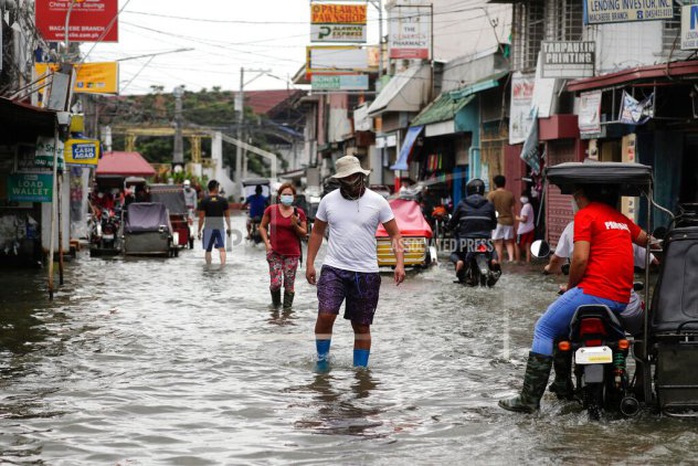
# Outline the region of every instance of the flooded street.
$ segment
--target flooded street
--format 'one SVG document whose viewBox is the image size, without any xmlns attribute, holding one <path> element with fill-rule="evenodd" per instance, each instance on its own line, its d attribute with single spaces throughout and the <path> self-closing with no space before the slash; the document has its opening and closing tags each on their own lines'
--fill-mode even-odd
<svg viewBox="0 0 698 466">
<path fill-rule="evenodd" d="M 177 258 L 90 258 L 86 251 L 66 267 L 66 282 L 52 303 L 47 300 L 45 271 L 1 272 L 0 313 L 0 464 L 70 465 L 347 464 L 440 464 L 593 463 L 664 464 L 682 462 L 698 445 L 698 435 L 693 422 L 661 418 L 648 412 L 633 420 L 590 422 L 577 405 L 559 402 L 546 393 L 539 415 L 516 415 L 497 408 L 497 399 L 511 395 L 520 387 L 533 325 L 540 312 L 554 299 L 558 280 L 523 266 L 510 266 L 493 290 L 468 289 L 452 283 L 451 268 L 445 263 L 426 271 L 410 272 L 404 285 L 395 287 L 389 274 L 384 275 L 381 299 L 373 328 L 373 348 L 368 372 L 351 369 L 353 336 L 348 322 L 338 319 L 332 343 L 332 370 L 323 376 L 313 373 L 315 354 L 313 329 L 317 303 L 314 287 L 307 284 L 300 269 L 293 312 L 269 312 L 268 274 L 263 248 L 236 244 L 225 268 L 205 266 L 199 242 L 195 251 L 183 250 Z M 244 217 L 234 217 L 234 226 L 243 229 Z"/>
</svg>

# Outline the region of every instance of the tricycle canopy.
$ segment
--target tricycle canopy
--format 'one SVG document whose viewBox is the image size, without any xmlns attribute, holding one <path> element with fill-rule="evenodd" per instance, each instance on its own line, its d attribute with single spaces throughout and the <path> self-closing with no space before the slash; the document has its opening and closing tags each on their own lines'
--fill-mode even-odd
<svg viewBox="0 0 698 466">
<path fill-rule="evenodd" d="M 268 198 L 271 192 L 271 183 L 269 179 L 261 178 L 255 178 L 253 179 L 246 179 L 241 182 L 243 189 L 243 195 L 245 199 L 250 196 L 255 194 L 255 190 L 258 185 L 262 187 L 262 195 Z"/>
<path fill-rule="evenodd" d="M 152 202 L 159 202 L 164 204 L 171 215 L 180 215 L 187 214 L 187 210 L 184 195 L 183 187 L 180 185 L 158 184 L 154 184 L 150 186 Z"/>
<path fill-rule="evenodd" d="M 400 232 L 403 237 L 419 237 L 432 238 L 432 230 L 429 224 L 424 217 L 420 205 L 416 202 L 411 200 L 397 199 L 393 199 L 388 201 L 393 212 Z M 379 225 L 377 230 L 376 237 L 387 237 L 388 234 L 383 225 Z"/>
<path fill-rule="evenodd" d="M 653 184 L 652 167 L 637 163 L 603 162 L 586 161 L 588 162 L 568 162 L 549 167 L 545 171 L 547 181 L 558 186 L 564 194 L 573 194 L 577 185 L 596 185 L 601 184 L 618 185 L 621 196 L 638 196 L 644 193 L 648 193 Z"/>
</svg>

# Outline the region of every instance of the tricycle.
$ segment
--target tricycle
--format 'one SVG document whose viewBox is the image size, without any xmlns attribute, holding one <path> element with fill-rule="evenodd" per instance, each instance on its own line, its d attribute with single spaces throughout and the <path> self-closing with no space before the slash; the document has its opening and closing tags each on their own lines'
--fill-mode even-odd
<svg viewBox="0 0 698 466">
<path fill-rule="evenodd" d="M 127 207 L 123 232 L 124 236 L 124 255 L 154 255 L 168 257 L 178 256 L 179 247 L 174 244 L 173 232 L 167 208 L 162 202 L 132 202 Z"/>
<path fill-rule="evenodd" d="M 427 267 L 435 263 L 437 259 L 436 248 L 431 245 L 432 230 L 422 213 L 421 207 L 416 201 L 403 199 L 392 199 L 388 201 L 395 216 L 395 219 L 402 237 L 404 254 L 404 266 L 409 267 Z M 390 237 L 383 226 L 379 225 L 376 235 L 377 245 L 377 255 L 379 267 L 396 266 L 396 259 Z"/>
<path fill-rule="evenodd" d="M 170 222 L 173 233 L 173 240 L 174 246 L 181 248 L 188 247 L 193 250 L 194 242 L 194 237 L 190 235 L 189 220 L 189 213 L 185 203 L 184 188 L 182 185 L 161 184 L 151 184 L 150 189 L 151 200 L 154 202 L 160 202 L 164 204 L 168 210 Z"/>
<path fill-rule="evenodd" d="M 643 214 L 646 230 L 654 232 L 645 252 L 644 281 L 639 287 L 644 290 L 644 303 L 650 303 L 648 312 L 644 313 L 642 330 L 633 337 L 624 332 L 615 316 L 602 306 L 581 306 L 572 321 L 569 341 L 564 344 L 567 351 L 572 351 L 576 368 L 578 390 L 599 398 L 599 403 L 591 403 L 587 396 L 582 400 L 587 405 L 603 409 L 614 409 L 622 414 L 634 415 L 642 405 L 672 416 L 698 416 L 698 373 L 694 369 L 698 361 L 698 242 L 698 208 L 685 205 L 678 216 L 654 202 L 652 168 L 638 163 L 586 162 L 582 163 L 566 163 L 547 168 L 545 172 L 546 182 L 557 185 L 563 194 L 572 194 L 578 185 L 612 185 L 622 196 L 641 197 L 645 199 Z M 660 248 L 663 256 L 653 296 L 650 302 L 650 249 Z M 660 229 L 652 230 L 652 207 L 665 213 L 672 219 L 662 238 L 658 238 Z M 633 378 L 627 371 L 623 359 L 628 353 L 632 354 L 636 366 Z M 587 341 L 595 344 L 573 346 L 582 332 L 595 333 Z M 597 385 L 599 390 L 588 390 Z"/>
</svg>

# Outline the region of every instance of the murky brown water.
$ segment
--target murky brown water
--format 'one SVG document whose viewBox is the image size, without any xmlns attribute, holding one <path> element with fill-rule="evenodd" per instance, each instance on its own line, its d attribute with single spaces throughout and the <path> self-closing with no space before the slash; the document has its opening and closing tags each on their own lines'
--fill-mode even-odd
<svg viewBox="0 0 698 466">
<path fill-rule="evenodd" d="M 352 335 L 348 322 L 338 320 L 332 345 L 333 367 L 328 375 L 313 374 L 315 291 L 299 276 L 295 311 L 286 314 L 268 312 L 266 264 L 262 249 L 236 245 L 225 268 L 204 266 L 200 248 L 170 259 L 90 258 L 86 252 L 66 269 L 66 282 L 52 303 L 47 300 L 45 272 L 0 272 L 0 463 L 65 465 L 278 464 L 440 464 L 595 463 L 660 464 L 693 462 L 698 436 L 695 422 L 671 420 L 647 413 L 633 420 L 590 423 L 578 407 L 546 397 L 539 415 L 515 415 L 498 409 L 496 401 L 518 389 L 535 319 L 555 295 L 556 281 L 523 267 L 509 268 L 494 290 L 465 289 L 452 283 L 451 270 L 445 265 L 409 275 L 405 285 L 395 289 L 387 275 L 373 332 L 374 342 L 369 372 L 351 369 Z M 233 219 L 242 228 L 243 218 Z"/>
</svg>

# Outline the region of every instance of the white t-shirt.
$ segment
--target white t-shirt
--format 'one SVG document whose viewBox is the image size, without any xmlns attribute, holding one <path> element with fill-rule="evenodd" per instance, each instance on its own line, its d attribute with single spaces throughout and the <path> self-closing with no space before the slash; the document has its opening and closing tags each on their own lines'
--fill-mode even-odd
<svg viewBox="0 0 698 466">
<path fill-rule="evenodd" d="M 572 254 L 574 245 L 573 241 L 574 229 L 574 223 L 570 221 L 563 231 L 560 237 L 556 248 L 554 254 L 559 257 L 564 258 L 570 258 Z M 634 259 L 634 266 L 640 268 L 644 269 L 645 265 L 646 249 L 633 243 Z M 654 261 L 655 257 L 651 253 L 650 257 L 650 261 Z"/>
<path fill-rule="evenodd" d="M 316 214 L 316 218 L 328 224 L 329 239 L 328 250 L 324 260 L 324 264 L 344 270 L 365 273 L 374 273 L 379 271 L 377 259 L 375 235 L 379 224 L 383 224 L 393 219 L 394 215 L 388 202 L 380 195 L 368 189 L 359 200 L 351 201 L 342 197 L 340 190 L 336 189 L 321 200 Z"/>
<path fill-rule="evenodd" d="M 521 217 L 526 216 L 526 222 L 519 222 L 517 230 L 517 234 L 524 234 L 529 232 L 534 229 L 534 212 L 532 207 L 530 203 L 525 203 L 522 208 L 519 216 Z"/>
</svg>

